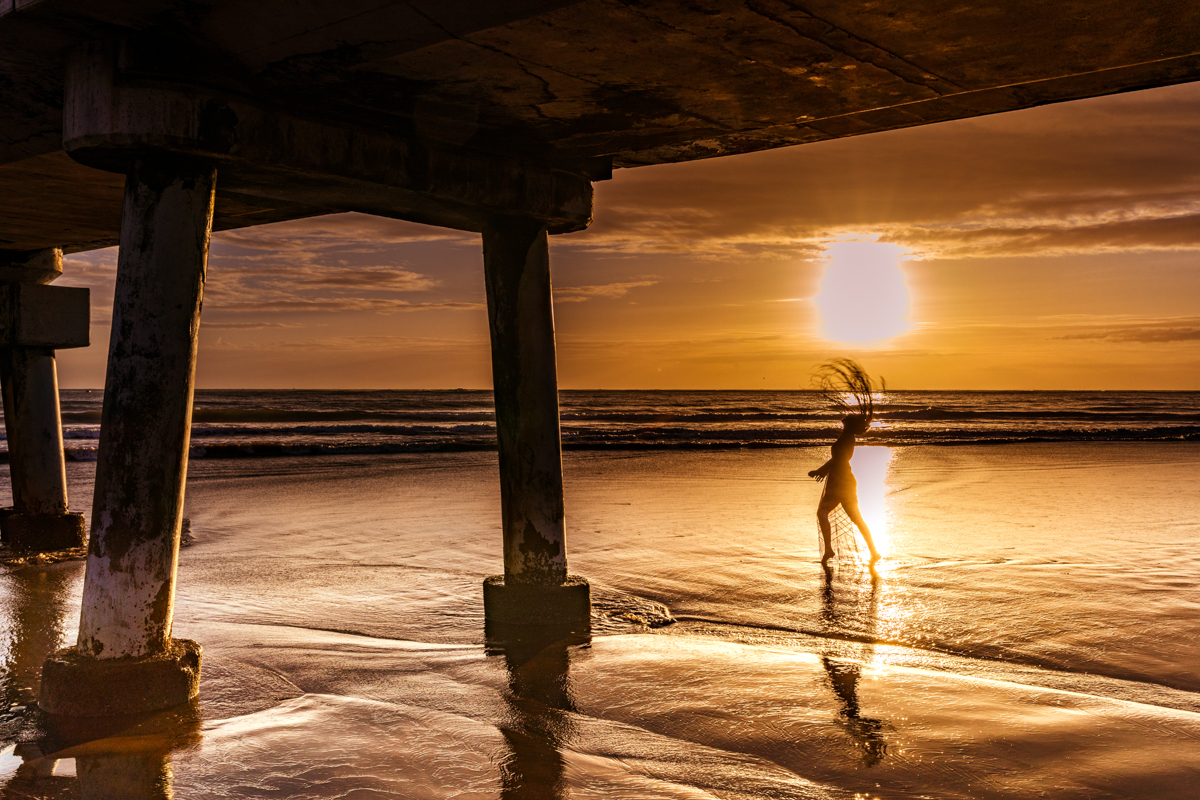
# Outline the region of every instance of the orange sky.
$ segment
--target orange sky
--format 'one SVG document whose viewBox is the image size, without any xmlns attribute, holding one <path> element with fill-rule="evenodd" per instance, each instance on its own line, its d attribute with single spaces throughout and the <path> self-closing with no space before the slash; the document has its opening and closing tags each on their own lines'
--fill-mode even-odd
<svg viewBox="0 0 1200 800">
<path fill-rule="evenodd" d="M 595 224 L 586 231 L 550 239 L 562 388 L 805 388 L 813 365 L 833 356 L 854 355 L 895 388 L 1068 389 L 1200 389 L 1200 85 L 1187 85 L 704 162 L 620 171 L 596 189 Z M 200 388 L 485 388 L 491 385 L 479 237 L 350 213 L 214 235 L 204 304 L 198 374 Z M 909 332 L 868 349 L 825 340 L 814 300 L 827 266 L 821 255 L 829 241 L 850 236 L 894 244 L 912 256 L 901 264 L 912 301 Z M 112 249 L 68 256 L 61 284 L 92 287 L 94 345 L 86 350 L 60 352 L 60 383 L 69 389 L 102 386 L 117 251 Z"/>
</svg>

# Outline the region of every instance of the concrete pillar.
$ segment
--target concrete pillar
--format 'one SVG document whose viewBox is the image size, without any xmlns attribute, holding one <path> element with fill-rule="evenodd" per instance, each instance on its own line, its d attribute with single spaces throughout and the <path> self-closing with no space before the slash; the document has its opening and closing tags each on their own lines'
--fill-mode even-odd
<svg viewBox="0 0 1200 800">
<path fill-rule="evenodd" d="M 68 504 L 55 356 L 51 348 L 7 347 L 0 359 L 0 378 L 4 386 L 4 405 L 11 470 L 14 507 L 26 513 L 41 514 L 64 514 Z"/>
<path fill-rule="evenodd" d="M 505 575 L 488 578 L 484 587 L 485 612 L 489 622 L 521 624 L 586 624 L 590 616 L 589 586 L 584 579 L 568 575 L 565 545 L 565 523 L 553 315 L 546 227 L 536 220 L 514 217 L 494 217 L 483 228 L 484 261 L 490 326 L 500 474 Z"/>
<path fill-rule="evenodd" d="M 91 533 L 77 646 L 53 655 L 44 668 L 40 705 L 51 713 L 85 716 L 152 710 L 182 703 L 197 695 L 201 649 L 194 641 L 171 639 L 172 614 L 192 408 L 198 327 L 213 209 L 216 169 L 181 157 L 145 156 L 136 160 L 126 180 L 112 328 L 101 425 Z"/>
<path fill-rule="evenodd" d="M 54 347 L 25 344 L 19 333 L 21 316 L 42 317 L 23 326 L 26 332 L 33 326 L 43 328 L 58 325 L 78 328 L 80 320 L 54 319 L 64 312 L 53 305 L 29 303 L 30 291 L 21 292 L 22 286 L 41 286 L 61 276 L 62 250 L 52 249 L 20 254 L 7 253 L 0 257 L 0 279 L 9 286 L 4 316 L 9 345 L 0 350 L 0 373 L 14 506 L 0 516 L 0 523 L 5 541 L 13 550 L 25 552 L 58 550 L 81 547 L 86 539 L 83 515 L 69 513 Z M 70 295 L 81 291 L 55 289 L 34 293 L 57 298 L 65 291 Z M 53 337 L 49 340 L 70 347 L 70 338 Z"/>
</svg>

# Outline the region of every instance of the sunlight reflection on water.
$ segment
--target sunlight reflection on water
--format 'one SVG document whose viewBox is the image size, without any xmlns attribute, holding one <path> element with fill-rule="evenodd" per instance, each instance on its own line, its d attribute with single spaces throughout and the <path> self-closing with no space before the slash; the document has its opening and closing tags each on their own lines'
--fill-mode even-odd
<svg viewBox="0 0 1200 800">
<path fill-rule="evenodd" d="M 887 482 L 894 456 L 892 447 L 856 447 L 851 463 L 858 487 L 859 508 L 871 532 L 877 548 L 885 558 L 890 554 L 891 539 L 889 532 L 891 514 L 888 508 L 887 499 L 889 492 Z M 865 561 L 868 554 L 863 548 L 858 548 L 858 557 Z M 886 564 L 880 564 L 879 568 L 886 569 Z"/>
</svg>

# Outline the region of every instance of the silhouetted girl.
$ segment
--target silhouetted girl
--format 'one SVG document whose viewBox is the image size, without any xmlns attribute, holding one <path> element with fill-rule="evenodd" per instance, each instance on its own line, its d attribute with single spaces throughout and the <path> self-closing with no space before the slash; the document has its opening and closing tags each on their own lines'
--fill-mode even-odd
<svg viewBox="0 0 1200 800">
<path fill-rule="evenodd" d="M 857 484 L 850 465 L 857 437 L 868 430 L 874 415 L 873 397 L 875 388 L 872 380 L 858 363 L 850 359 L 836 359 L 823 364 L 814 376 L 827 399 L 836 406 L 852 412 L 842 418 L 843 431 L 832 447 L 831 458 L 819 468 L 810 472 L 809 476 L 826 482 L 817 513 L 823 544 L 822 565 L 827 564 L 834 554 L 832 544 L 832 533 L 829 515 L 840 505 L 861 533 L 871 553 L 870 564 L 874 565 L 881 557 L 875 546 L 869 529 L 858 508 Z M 885 388 L 881 380 L 880 389 Z"/>
</svg>

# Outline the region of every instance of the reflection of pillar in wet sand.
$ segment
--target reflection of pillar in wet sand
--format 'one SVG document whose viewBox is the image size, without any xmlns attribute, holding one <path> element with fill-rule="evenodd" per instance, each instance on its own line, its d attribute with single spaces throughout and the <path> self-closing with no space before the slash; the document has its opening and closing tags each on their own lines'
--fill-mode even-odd
<svg viewBox="0 0 1200 800">
<path fill-rule="evenodd" d="M 569 714 L 575 711 L 569 673 L 571 647 L 588 642 L 587 636 L 575 636 L 557 640 L 544 637 L 523 640 L 515 639 L 491 643 L 504 647 L 505 663 L 509 676 L 509 691 L 505 698 L 509 714 L 500 729 L 511 751 L 510 757 L 501 763 L 501 797 L 505 800 L 560 800 L 568 795 L 561 749 L 569 736 L 571 727 Z"/>
<path fill-rule="evenodd" d="M 100 720 L 81 723 L 67 719 L 29 726 L 28 717 L 3 731 L 5 738 L 21 740 L 13 754 L 24 761 L 0 791 L 0 799 L 79 797 L 87 799 L 165 800 L 171 797 L 169 753 L 182 743 L 193 740 L 199 725 L 195 712 L 185 705 L 183 712 L 129 720 Z M 36 687 L 43 662 L 60 644 L 70 593 L 80 565 L 68 562 L 38 569 L 26 568 L 10 572 L 6 577 L 12 620 L 7 659 L 2 664 L 9 705 L 30 703 L 36 695 L 30 695 L 27 687 Z"/>
<path fill-rule="evenodd" d="M 165 712 L 121 718 L 52 718 L 36 740 L 24 742 L 14 753 L 24 761 L 8 784 L 2 798 L 80 797 L 84 800 L 170 800 L 174 797 L 171 755 L 175 750 L 193 745 L 199 738 L 200 718 L 193 702 Z"/>
<path fill-rule="evenodd" d="M 92 527 L 77 647 L 58 653 L 46 662 L 41 698 L 42 707 L 54 713 L 92 715 L 145 711 L 183 703 L 198 692 L 200 645 L 170 637 L 191 417 L 198 329 L 214 198 L 215 168 L 185 158 L 162 155 L 138 157 L 127 174 L 112 327 L 97 464 Z"/>
<path fill-rule="evenodd" d="M 173 780 L 168 749 L 156 749 L 143 753 L 103 753 L 76 757 L 77 770 L 81 799 L 86 800 L 169 800 L 173 798 Z"/>
<path fill-rule="evenodd" d="M 0 511 L 0 526 L 5 542 L 14 550 L 24 552 L 53 551 L 83 546 L 85 536 L 83 515 L 69 513 L 55 356 L 55 350 L 89 345 L 89 289 L 47 286 L 62 272 L 62 253 L 59 248 L 19 253 L 0 250 L 0 381 L 3 385 L 3 403 L 14 507 Z"/>
<path fill-rule="evenodd" d="M 123 743 L 114 743 L 112 752 L 103 752 L 101 747 L 86 745 L 44 755 L 38 745 L 29 743 L 20 745 L 15 753 L 25 760 L 5 787 L 1 800 L 27 800 L 31 798 L 80 798 L 84 800 L 172 800 L 173 794 L 169 748 L 147 752 L 122 751 Z"/>
<path fill-rule="evenodd" d="M 7 657 L 2 664 L 4 685 L 8 688 L 4 698 L 11 704 L 24 705 L 35 701 L 43 661 L 60 646 L 64 636 L 64 621 L 68 612 L 68 598 L 77 577 L 80 566 L 76 561 L 43 567 L 15 569 L 5 577 L 10 600 L 9 609 L 11 616 Z"/>
<path fill-rule="evenodd" d="M 588 581 L 568 574 L 565 546 L 565 523 L 554 328 L 546 225 L 532 219 L 496 216 L 484 226 L 483 237 L 499 453 L 505 575 L 489 578 L 484 585 L 485 611 L 489 622 L 515 624 L 587 624 L 591 614 Z"/>
</svg>

